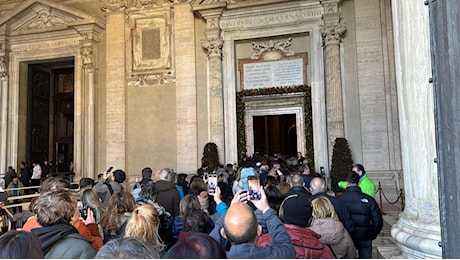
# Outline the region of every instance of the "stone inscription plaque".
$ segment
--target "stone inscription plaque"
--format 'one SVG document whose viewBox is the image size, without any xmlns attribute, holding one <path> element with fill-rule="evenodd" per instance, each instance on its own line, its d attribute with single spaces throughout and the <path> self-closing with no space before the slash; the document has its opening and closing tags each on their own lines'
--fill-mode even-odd
<svg viewBox="0 0 460 260">
<path fill-rule="evenodd" d="M 280 60 L 274 61 L 269 61 L 246 59 L 239 59 L 240 81 L 240 86 L 241 90 L 246 89 L 251 89 L 283 86 L 302 85 L 306 85 L 306 53 L 302 54 L 297 54 L 294 56 L 286 57 Z"/>
</svg>

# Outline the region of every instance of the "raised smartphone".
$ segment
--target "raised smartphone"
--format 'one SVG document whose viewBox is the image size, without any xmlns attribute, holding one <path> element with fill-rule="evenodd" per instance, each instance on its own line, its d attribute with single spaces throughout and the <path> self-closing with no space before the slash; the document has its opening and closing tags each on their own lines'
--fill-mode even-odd
<svg viewBox="0 0 460 260">
<path fill-rule="evenodd" d="M 217 175 L 213 174 L 209 174 L 208 177 L 208 193 L 211 194 L 215 194 L 216 189 L 217 185 Z"/>
<path fill-rule="evenodd" d="M 261 189 L 260 185 L 259 178 L 255 176 L 248 176 L 248 189 L 249 195 L 251 200 L 260 200 L 261 198 L 261 194 L 260 189 Z"/>
</svg>

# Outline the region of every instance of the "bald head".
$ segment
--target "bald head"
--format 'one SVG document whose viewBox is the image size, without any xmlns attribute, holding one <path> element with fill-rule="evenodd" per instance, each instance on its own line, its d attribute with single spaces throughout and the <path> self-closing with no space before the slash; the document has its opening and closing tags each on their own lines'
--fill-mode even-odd
<svg viewBox="0 0 460 260">
<path fill-rule="evenodd" d="M 240 202 L 231 205 L 225 215 L 223 223 L 223 227 L 224 236 L 231 241 L 232 244 L 253 243 L 259 234 L 259 227 L 252 209 L 244 203 Z"/>
<path fill-rule="evenodd" d="M 310 183 L 310 191 L 312 195 L 318 194 L 319 193 L 323 193 L 327 191 L 326 183 L 325 183 L 324 179 L 317 177 L 316 177 L 312 179 Z"/>
</svg>

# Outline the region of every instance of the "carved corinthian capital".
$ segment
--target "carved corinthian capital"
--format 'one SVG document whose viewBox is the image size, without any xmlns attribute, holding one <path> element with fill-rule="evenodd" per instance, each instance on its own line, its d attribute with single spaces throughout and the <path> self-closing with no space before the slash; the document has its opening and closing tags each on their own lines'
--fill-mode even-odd
<svg viewBox="0 0 460 260">
<path fill-rule="evenodd" d="M 123 10 L 127 7 L 127 0 L 101 0 L 101 10 L 105 11 L 106 12 L 117 12 Z"/>
<path fill-rule="evenodd" d="M 94 64 L 93 63 L 94 56 L 93 58 L 93 48 L 89 46 L 85 47 L 83 47 L 81 48 L 81 52 L 83 64 L 83 68 L 88 69 L 93 68 Z"/>
<path fill-rule="evenodd" d="M 326 45 L 333 44 L 338 44 L 343 36 L 346 30 L 345 24 L 341 23 L 334 23 L 336 24 L 331 24 L 321 25 L 320 27 L 320 31 L 322 35 L 324 44 Z"/>
<path fill-rule="evenodd" d="M 223 41 L 222 39 L 217 39 L 214 38 L 210 39 L 202 40 L 202 47 L 206 49 L 209 58 L 214 57 L 221 57 L 222 53 Z"/>
</svg>

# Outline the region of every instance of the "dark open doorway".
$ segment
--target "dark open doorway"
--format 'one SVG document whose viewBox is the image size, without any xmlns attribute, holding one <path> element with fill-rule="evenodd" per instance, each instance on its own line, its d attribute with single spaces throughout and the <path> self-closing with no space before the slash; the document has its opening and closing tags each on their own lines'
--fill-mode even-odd
<svg viewBox="0 0 460 260">
<path fill-rule="evenodd" d="M 295 155 L 297 152 L 296 114 L 287 114 L 285 115 L 277 115 L 253 116 L 254 142 L 254 151 L 263 154 L 273 155 L 275 153 L 280 153 L 284 155 Z"/>
<path fill-rule="evenodd" d="M 74 62 L 73 58 L 62 60 L 56 60 L 37 63 L 28 65 L 27 125 L 26 142 L 26 149 L 27 161 L 31 163 L 35 162 L 42 163 L 45 159 L 56 162 L 61 161 L 63 167 L 58 171 L 68 171 L 68 164 L 73 160 L 74 118 Z"/>
</svg>

